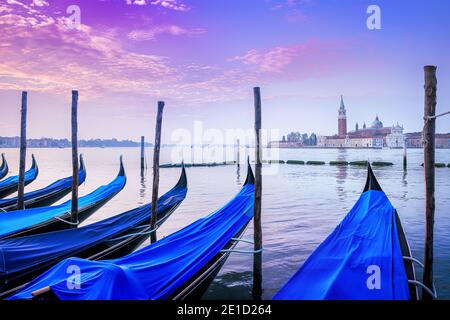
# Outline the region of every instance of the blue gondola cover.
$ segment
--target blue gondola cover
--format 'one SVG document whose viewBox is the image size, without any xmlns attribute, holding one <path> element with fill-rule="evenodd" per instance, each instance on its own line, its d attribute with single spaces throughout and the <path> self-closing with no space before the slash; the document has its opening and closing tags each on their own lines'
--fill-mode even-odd
<svg viewBox="0 0 450 320">
<path fill-rule="evenodd" d="M 9 170 L 7 162 L 5 158 L 4 154 L 1 155 L 2 159 L 2 165 L 0 167 L 0 180 L 2 179 L 8 174 Z"/>
<path fill-rule="evenodd" d="M 63 215 L 71 210 L 71 200 L 69 200 L 59 205 L 21 210 L 11 211 L 0 214 L 0 238 L 13 234 L 32 226 Z M 108 184 L 98 188 L 89 194 L 79 198 L 78 201 L 78 207 L 80 211 L 84 208 L 113 195 L 120 191 L 124 186 L 126 182 L 126 177 L 119 174 L 113 181 Z"/>
<path fill-rule="evenodd" d="M 80 228 L 75 228 L 52 232 L 3 240 L 0 240 L 0 279 L 19 273 L 23 270 L 31 269 L 36 266 L 58 260 L 69 255 L 76 255 L 80 250 L 84 250 L 106 240 L 113 238 L 117 235 L 140 225 L 146 221 L 150 222 L 151 204 L 140 207 Z M 162 212 L 166 209 L 178 204 L 185 199 L 187 191 L 187 186 L 180 187 L 177 185 L 158 199 L 158 212 Z"/>
<path fill-rule="evenodd" d="M 352 209 L 332 233 L 311 255 L 297 272 L 273 298 L 277 300 L 372 300 L 405 300 L 410 298 L 407 277 L 402 256 L 396 221 L 395 210 L 384 192 L 376 190 L 370 190 L 363 193 Z"/>
<path fill-rule="evenodd" d="M 44 188 L 29 192 L 24 194 L 24 198 L 25 204 L 28 200 L 39 198 L 57 191 L 65 189 L 70 188 L 72 184 L 72 176 L 60 179 L 49 185 Z M 0 208 L 8 207 L 17 203 L 17 197 L 12 198 L 0 199 Z M 86 172 L 84 166 L 81 166 L 79 173 L 79 186 L 85 181 L 86 177 Z"/>
<path fill-rule="evenodd" d="M 35 180 L 38 175 L 39 171 L 35 160 L 33 155 L 33 164 L 31 168 L 25 172 L 25 176 L 24 179 L 26 185 L 34 180 Z M 17 185 L 19 181 L 19 176 L 17 175 L 18 176 L 13 176 L 6 178 L 1 181 L 0 182 L 0 190 L 11 187 L 12 186 Z"/>
<path fill-rule="evenodd" d="M 249 222 L 253 215 L 254 184 L 246 184 L 233 200 L 217 211 L 166 237 L 150 245 L 127 256 L 115 260 L 92 261 L 76 258 L 66 259 L 38 277 L 9 299 L 30 299 L 33 291 L 49 286 L 59 299 L 86 300 L 163 299 L 168 297 L 187 281 L 207 263 Z M 70 270 L 80 270 L 80 283 L 70 274 Z"/>
</svg>

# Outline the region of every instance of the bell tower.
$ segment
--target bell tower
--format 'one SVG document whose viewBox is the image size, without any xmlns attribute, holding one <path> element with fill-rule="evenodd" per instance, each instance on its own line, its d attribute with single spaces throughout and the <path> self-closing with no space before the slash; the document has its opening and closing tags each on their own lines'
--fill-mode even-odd
<svg viewBox="0 0 450 320">
<path fill-rule="evenodd" d="M 341 94 L 341 98 L 340 107 L 338 113 L 338 135 L 341 137 L 345 137 L 347 133 L 347 122 L 345 105 L 344 104 L 343 97 Z"/>
</svg>

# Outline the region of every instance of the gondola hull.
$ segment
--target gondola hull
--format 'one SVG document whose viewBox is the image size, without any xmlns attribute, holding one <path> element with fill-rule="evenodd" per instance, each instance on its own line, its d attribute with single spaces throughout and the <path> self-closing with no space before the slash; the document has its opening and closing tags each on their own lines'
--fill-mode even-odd
<svg viewBox="0 0 450 320">
<path fill-rule="evenodd" d="M 7 212 L 0 215 L 0 232 L 1 230 L 0 240 L 15 238 L 71 228 L 78 226 L 70 223 L 70 217 L 71 201 L 55 206 L 46 207 Z M 104 205 L 123 189 L 126 183 L 126 178 L 122 162 L 121 160 L 119 173 L 117 177 L 109 184 L 98 188 L 91 193 L 83 197 L 79 198 L 78 222 L 81 223 Z"/>
<path fill-rule="evenodd" d="M 141 246 L 150 236 L 150 227 L 140 230 L 140 234 L 132 235 L 124 240 L 106 244 L 104 243 L 98 246 L 89 254 L 89 252 L 84 255 L 83 256 L 90 260 L 100 260 L 115 259 L 129 254 L 133 252 Z M 156 226 L 158 227 L 163 224 L 170 215 L 178 208 L 179 204 L 166 211 L 160 213 L 165 217 L 157 222 Z M 131 233 L 127 232 L 126 233 L 120 234 L 116 237 L 121 238 Z"/>
<path fill-rule="evenodd" d="M 77 252 L 73 252 L 71 256 L 93 260 L 108 259 L 114 259 L 131 253 L 141 245 L 145 240 L 149 238 L 150 234 L 145 234 L 147 235 L 136 236 L 120 241 L 118 241 L 112 244 L 107 241 L 98 244 L 91 247 L 86 247 Z M 48 263 L 42 265 L 38 267 L 34 266 L 29 269 L 23 269 L 20 274 L 10 277 L 6 283 L 0 284 L 0 299 L 5 298 L 21 288 L 21 287 L 52 266 L 61 260 L 61 257 Z M 165 217 L 158 221 L 156 225 L 161 225 L 176 209 L 178 205 L 163 213 L 163 212 L 160 213 Z M 126 233 L 123 233 L 116 236 L 119 237 L 126 235 Z"/>
<path fill-rule="evenodd" d="M 0 167 L 0 180 L 4 178 L 8 173 L 9 172 L 9 168 L 6 160 L 4 156 L 4 154 L 2 154 L 2 165 Z"/>
<path fill-rule="evenodd" d="M 169 299 L 172 300 L 185 300 L 189 301 L 200 300 L 206 292 L 226 262 L 231 252 L 229 251 L 228 252 L 218 253 L 212 260 L 193 276 L 191 280 L 189 281 L 173 294 Z M 230 240 L 223 248 L 223 250 L 232 250 L 235 248 L 238 242 L 234 240 Z M 248 225 L 245 225 L 233 238 L 240 239 L 244 233 Z"/>
<path fill-rule="evenodd" d="M 27 193 L 26 192 L 24 196 L 24 200 L 25 208 L 28 209 L 50 206 L 64 197 L 71 192 L 72 182 L 72 177 L 68 177 L 59 180 L 44 188 Z M 0 211 L 12 211 L 17 210 L 18 206 L 17 201 L 17 197 L 14 198 L 0 199 Z M 84 183 L 86 176 L 86 172 L 84 163 L 82 155 L 80 157 L 79 184 L 80 185 Z"/>
<path fill-rule="evenodd" d="M 70 214 L 65 214 L 59 218 L 65 221 L 53 219 L 31 227 L 9 235 L 2 238 L 0 240 L 9 239 L 13 238 L 33 235 L 42 233 L 46 233 L 61 230 L 72 228 L 74 226 L 69 223 L 70 219 Z M 116 195 L 117 193 L 100 201 L 88 207 L 82 209 L 78 211 L 79 223 L 83 222 L 102 207 Z"/>
<path fill-rule="evenodd" d="M 35 277 L 61 260 L 70 256 L 91 259 L 98 259 L 113 258 L 131 253 L 150 236 L 148 223 L 150 222 L 151 204 L 143 206 L 77 229 L 40 234 L 36 236 L 17 238 L 0 242 L 0 298 L 10 295 Z M 157 227 L 163 224 L 178 207 L 185 198 L 187 190 L 187 180 L 184 168 L 179 181 L 174 188 L 159 198 Z M 23 254 L 27 256 L 18 261 L 15 256 Z M 34 263 L 34 256 L 39 257 L 40 262 Z M 72 243 L 78 239 L 78 243 Z M 1 247 L 4 251 L 2 256 Z"/>
<path fill-rule="evenodd" d="M 10 177 L 0 182 L 0 199 L 4 198 L 17 191 L 18 189 L 18 176 L 13 176 L 15 177 Z M 24 184 L 26 186 L 32 182 L 36 179 L 39 173 L 39 172 L 37 164 L 33 154 L 32 159 L 32 165 L 30 169 L 25 173 L 25 177 Z"/>
<path fill-rule="evenodd" d="M 223 249 L 231 247 L 230 241 L 242 231 L 252 218 L 253 214 L 254 190 L 254 184 L 246 184 L 234 198 L 221 208 L 174 233 L 131 254 L 118 259 L 93 261 L 84 259 L 74 258 L 65 259 L 51 269 L 41 275 L 21 290 L 8 299 L 25 299 L 47 297 L 45 292 L 53 291 L 59 299 L 74 299 L 81 300 L 88 299 L 113 300 L 168 299 L 187 284 L 194 282 L 196 277 L 200 277 L 199 272 L 210 263 L 217 267 L 222 266 L 223 260 L 218 261 L 218 255 Z M 68 291 L 64 281 L 67 277 L 66 270 L 68 265 L 78 264 L 86 280 L 81 283 L 82 290 Z"/>
<path fill-rule="evenodd" d="M 410 256 L 409 248 L 397 212 L 381 188 L 372 171 L 369 164 L 365 188 L 357 201 L 341 222 L 334 230 L 318 247 L 291 278 L 278 292 L 273 298 L 277 300 L 401 300 L 416 299 L 415 290 L 411 289 L 410 281 L 415 279 L 414 270 L 410 261 L 405 261 L 404 257 Z"/>
</svg>

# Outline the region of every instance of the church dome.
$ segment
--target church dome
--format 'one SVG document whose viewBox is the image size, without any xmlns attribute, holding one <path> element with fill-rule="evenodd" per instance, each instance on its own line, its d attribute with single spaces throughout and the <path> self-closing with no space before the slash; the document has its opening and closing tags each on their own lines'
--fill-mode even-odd
<svg viewBox="0 0 450 320">
<path fill-rule="evenodd" d="M 372 123 L 372 126 L 370 127 L 375 128 L 383 128 L 383 124 L 379 119 L 378 114 L 375 119 Z"/>
</svg>

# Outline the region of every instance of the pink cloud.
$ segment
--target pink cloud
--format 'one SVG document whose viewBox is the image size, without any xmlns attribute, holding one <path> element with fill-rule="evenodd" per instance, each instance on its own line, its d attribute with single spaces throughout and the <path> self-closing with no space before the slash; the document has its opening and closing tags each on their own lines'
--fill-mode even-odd
<svg viewBox="0 0 450 320">
<path fill-rule="evenodd" d="M 0 89 L 20 88 L 24 89 L 57 93 L 62 93 L 75 88 L 84 91 L 84 97 L 101 95 L 107 92 L 136 92 L 140 90 L 154 93 L 158 90 L 152 90 L 160 80 L 171 81 L 176 78 L 175 69 L 170 66 L 167 57 L 129 52 L 124 49 L 114 33 L 102 32 L 82 24 L 78 30 L 70 30 L 67 26 L 67 18 L 54 18 L 40 14 L 32 16 L 8 13 L 0 16 L 0 24 L 3 35 L 1 56 L 10 58 L 3 60 L 0 66 Z"/>
<path fill-rule="evenodd" d="M 128 38 L 122 39 L 117 32 L 109 30 L 108 32 L 82 24 L 78 30 L 69 30 L 65 17 L 53 18 L 41 14 L 33 16 L 9 13 L 0 17 L 0 23 L 3 33 L 1 47 L 1 57 L 9 57 L 0 61 L 0 90 L 26 90 L 60 94 L 65 94 L 75 88 L 81 91 L 80 98 L 89 100 L 113 96 L 120 97 L 129 102 L 131 98 L 139 100 L 141 96 L 145 100 L 161 98 L 167 98 L 187 104 L 197 104 L 215 101 L 227 101 L 233 98 L 232 93 L 238 93 L 250 85 L 254 78 L 240 70 L 224 70 L 220 67 L 193 63 L 188 61 L 183 65 L 175 65 L 169 57 L 133 52 L 124 48 Z M 172 25 L 167 27 L 161 27 L 160 32 L 176 35 L 200 34 L 199 29 L 187 29 Z M 242 83 L 240 91 L 234 87 Z M 136 32 L 133 37 L 140 37 Z"/>
<path fill-rule="evenodd" d="M 206 32 L 204 29 L 196 28 L 189 29 L 185 28 L 175 25 L 169 25 L 167 26 L 160 26 L 147 29 L 134 30 L 128 33 L 128 38 L 132 40 L 139 41 L 153 40 L 159 35 L 164 34 L 168 34 L 174 36 L 183 36 L 181 35 L 193 36 L 200 35 Z"/>
<path fill-rule="evenodd" d="M 335 61 L 342 57 L 345 41 L 318 41 L 313 39 L 303 43 L 286 46 L 278 46 L 267 49 L 252 49 L 243 54 L 228 59 L 229 62 L 238 62 L 250 68 L 250 71 L 258 72 L 262 75 L 267 74 L 277 75 L 282 78 L 289 79 L 310 75 L 316 72 L 321 72 L 333 69 Z"/>
<path fill-rule="evenodd" d="M 139 51 L 133 51 L 136 46 L 132 41 L 151 40 L 160 35 L 187 36 L 201 34 L 205 30 L 188 28 L 173 24 L 155 26 L 145 29 L 95 28 L 82 24 L 78 30 L 70 30 L 67 26 L 67 18 L 47 15 L 41 12 L 30 14 L 28 9 L 9 11 L 12 7 L 21 5 L 11 4 L 2 7 L 6 8 L 0 15 L 0 27 L 2 31 L 0 70 L 0 90 L 27 90 L 60 94 L 65 94 L 74 88 L 80 90 L 82 99 L 108 99 L 112 97 L 128 102 L 164 98 L 169 98 L 185 105 L 208 104 L 215 101 L 233 101 L 247 98 L 251 86 L 268 84 L 281 80 L 302 79 L 316 72 L 331 69 L 339 55 L 335 49 L 339 47 L 340 43 L 311 41 L 290 45 L 280 45 L 264 49 L 252 49 L 237 55 L 227 61 L 226 59 L 202 64 L 194 60 L 180 58 L 180 54 L 174 54 L 169 57 L 158 54 L 152 54 L 152 45 L 143 50 L 143 46 L 139 46 Z"/>
<path fill-rule="evenodd" d="M 253 49 L 241 56 L 235 56 L 228 61 L 237 61 L 241 62 L 246 65 L 257 65 L 261 72 L 281 72 L 283 68 L 291 63 L 293 59 L 298 53 L 300 46 L 284 47 L 279 46 L 265 51 L 261 51 Z"/>
<path fill-rule="evenodd" d="M 190 7 L 178 0 L 155 0 L 150 2 L 153 5 L 159 5 L 161 6 L 172 10 L 181 11 L 185 12 L 190 10 Z"/>
<path fill-rule="evenodd" d="M 186 4 L 179 0 L 126 0 L 127 5 L 136 5 L 141 6 L 148 5 L 148 4 L 156 6 L 160 6 L 164 8 L 176 11 L 179 11 L 186 12 L 190 10 L 190 7 L 186 5 Z"/>
<path fill-rule="evenodd" d="M 33 0 L 33 4 L 32 2 L 31 6 L 36 6 L 40 7 L 49 6 L 49 3 L 47 1 L 43 0 Z"/>
</svg>

